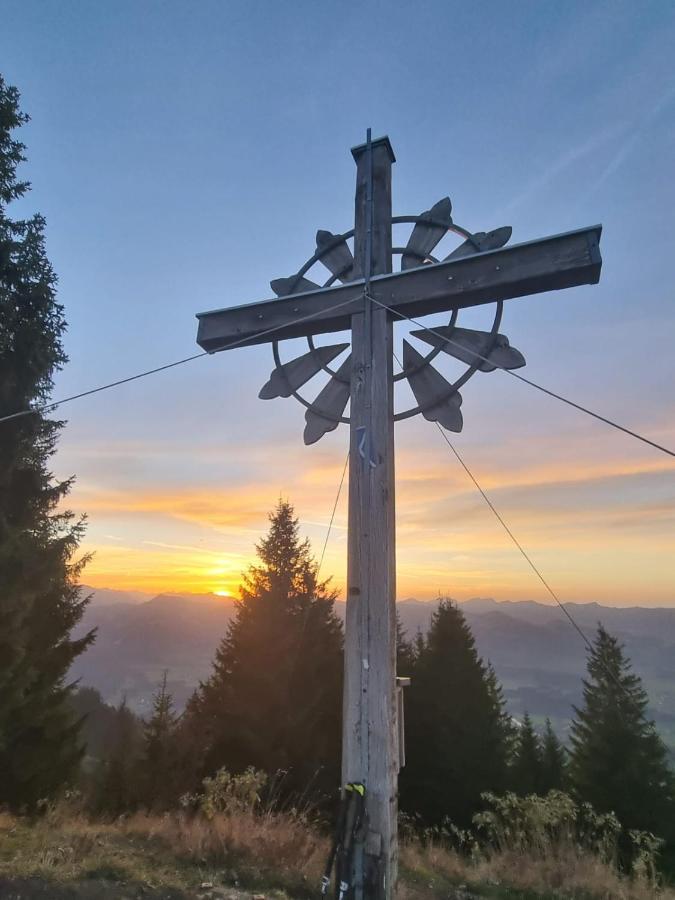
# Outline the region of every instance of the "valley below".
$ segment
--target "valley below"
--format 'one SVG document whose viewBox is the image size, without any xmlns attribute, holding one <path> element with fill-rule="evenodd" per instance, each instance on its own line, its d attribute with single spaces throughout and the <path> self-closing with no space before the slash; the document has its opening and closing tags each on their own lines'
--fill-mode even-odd
<svg viewBox="0 0 675 900">
<path fill-rule="evenodd" d="M 235 599 L 213 595 L 161 594 L 157 596 L 83 588 L 94 595 L 78 628 L 78 634 L 97 627 L 96 643 L 77 660 L 70 674 L 84 685 L 97 688 L 106 703 L 117 704 L 125 697 L 130 707 L 145 716 L 164 671 L 177 708 L 182 709 L 199 681 L 208 677 L 216 648 L 237 608 Z M 460 604 L 474 635 L 479 654 L 492 663 L 501 682 L 510 712 L 518 719 L 527 710 L 538 725 L 548 717 L 564 739 L 574 707 L 580 703 L 587 651 L 581 638 L 558 607 L 530 602 L 500 602 L 490 599 L 473 599 Z M 650 699 L 650 713 L 671 750 L 675 753 L 675 609 L 634 607 L 620 608 L 590 604 L 570 604 L 574 619 L 591 640 L 599 622 L 622 641 L 638 675 L 642 677 Z M 409 638 L 427 629 L 436 604 L 406 598 L 397 604 L 400 620 Z M 344 602 L 336 602 L 336 611 L 344 619 Z"/>
</svg>

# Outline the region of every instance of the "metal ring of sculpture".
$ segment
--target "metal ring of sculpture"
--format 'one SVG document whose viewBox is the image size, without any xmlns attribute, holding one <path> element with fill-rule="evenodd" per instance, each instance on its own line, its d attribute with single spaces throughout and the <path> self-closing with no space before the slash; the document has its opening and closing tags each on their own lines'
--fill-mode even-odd
<svg viewBox="0 0 675 900">
<path fill-rule="evenodd" d="M 490 371 L 496 368 L 513 368 L 526 364 L 522 355 L 509 345 L 508 339 L 499 333 L 503 310 L 503 301 L 497 301 L 492 325 L 487 332 L 456 328 L 458 310 L 453 310 L 448 326 L 428 332 L 431 339 L 418 332 L 415 336 L 433 345 L 426 354 L 421 354 L 404 344 L 404 353 L 413 359 L 402 363 L 400 372 L 393 376 L 394 383 L 407 378 L 417 402 L 415 406 L 395 414 L 396 422 L 422 414 L 431 419 L 430 412 L 446 403 L 461 404 L 460 388 L 479 370 Z M 503 246 L 512 235 L 509 227 L 490 232 L 473 234 L 453 221 L 450 215 L 451 207 L 449 199 L 444 198 L 427 212 L 417 216 L 392 216 L 392 224 L 414 224 L 413 232 L 406 247 L 394 247 L 391 254 L 401 257 L 401 269 L 439 263 L 430 251 L 451 231 L 465 241 L 447 257 L 464 256 Z M 334 429 L 340 423 L 350 423 L 349 417 L 336 412 L 328 412 L 317 403 L 321 393 L 311 402 L 301 395 L 299 388 L 322 370 L 326 372 L 334 383 L 343 384 L 345 396 L 351 379 L 349 374 L 330 367 L 331 360 L 349 348 L 349 344 L 317 348 L 311 335 L 307 336 L 309 353 L 286 364 L 281 361 L 278 341 L 272 342 L 275 372 L 285 384 L 285 390 L 265 393 L 271 380 L 259 394 L 265 399 L 274 396 L 295 397 L 308 411 L 305 416 L 313 415 L 325 420 L 327 424 L 326 431 Z M 329 287 L 337 281 L 347 282 L 353 279 L 354 259 L 347 242 L 355 235 L 353 229 L 337 236 L 320 230 L 317 234 L 317 250 L 292 277 L 274 280 L 271 285 L 279 297 Z M 442 351 L 467 363 L 466 370 L 451 384 L 430 365 Z M 413 382 L 417 376 L 430 366 L 441 388 L 421 402 Z M 290 382 L 287 367 L 307 358 L 312 359 L 307 364 L 312 374 L 295 386 Z M 311 282 L 305 276 L 318 261 L 332 273 L 322 286 Z M 491 364 L 492 354 L 501 352 L 502 363 Z M 461 430 L 461 414 L 458 426 L 450 430 Z M 329 359 L 322 358 L 333 351 Z"/>
</svg>

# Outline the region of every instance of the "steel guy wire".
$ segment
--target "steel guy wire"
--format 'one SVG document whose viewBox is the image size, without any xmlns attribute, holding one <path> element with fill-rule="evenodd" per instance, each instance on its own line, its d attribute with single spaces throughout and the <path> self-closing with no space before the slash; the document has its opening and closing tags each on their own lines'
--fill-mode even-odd
<svg viewBox="0 0 675 900">
<path fill-rule="evenodd" d="M 579 634 L 588 649 L 592 649 L 592 644 L 587 636 L 572 616 L 531 558 L 494 505 L 440 425 L 436 422 L 439 432 L 469 477 L 512 541 L 545 588 L 566 616 L 571 624 Z"/>
<path fill-rule="evenodd" d="M 491 510 L 523 557 L 569 621 L 571 625 L 580 636 L 587 650 L 592 653 L 594 648 L 588 637 L 572 615 L 566 605 L 562 603 L 557 594 L 544 577 L 539 569 L 525 550 L 477 480 L 439 423 L 435 423 L 441 435 Z M 626 697 L 630 699 L 627 689 L 600 657 L 599 661 L 606 674 Z M 643 714 L 642 719 L 648 724 L 650 724 Z"/>
<path fill-rule="evenodd" d="M 589 638 L 550 585 L 492 502 L 439 423 L 435 422 L 440 434 L 509 537 L 547 591 L 567 618 L 571 625 L 579 635 L 588 651 L 593 652 L 593 646 Z M 620 690 L 628 695 L 623 684 L 619 681 L 611 670 L 603 664 L 605 672 Z M 399 365 L 403 370 L 403 365 L 394 351 L 393 355 Z"/>
<path fill-rule="evenodd" d="M 476 351 L 472 350 L 472 354 L 483 361 L 487 362 L 509 375 L 566 404 L 650 446 L 670 456 L 675 458 L 675 451 L 668 448 L 626 427 L 543 386 L 497 363 Z M 372 302 L 385 309 L 401 319 L 407 320 L 451 345 L 466 349 L 457 342 L 448 338 L 430 326 L 426 326 L 413 317 L 407 315 L 381 302 L 371 295 Z"/>
<path fill-rule="evenodd" d="M 110 389 L 184 364 L 197 359 L 237 347 L 250 341 L 278 331 L 289 326 L 313 319 L 320 315 L 353 303 L 353 297 L 327 309 L 308 314 L 231 342 L 225 346 L 213 351 L 204 351 L 149 370 L 144 371 L 73 395 L 59 400 L 43 404 L 0 417 L 0 423 L 26 416 L 53 410 L 66 403 Z"/>
<path fill-rule="evenodd" d="M 319 588 L 319 577 L 323 563 L 326 550 L 332 529 L 344 482 L 348 466 L 350 454 L 349 449 L 348 451 L 342 471 L 328 527 L 315 577 L 315 588 Z M 289 684 L 292 684 L 297 668 L 297 664 L 304 639 L 309 617 L 311 613 L 312 605 L 311 600 L 305 608 L 302 619 L 302 624 L 298 641 L 298 648 L 292 663 L 289 678 Z"/>
<path fill-rule="evenodd" d="M 320 574 L 333 525 L 345 478 L 348 466 L 350 453 L 348 449 L 340 480 L 328 527 L 323 546 L 317 570 L 316 578 L 317 582 Z"/>
<path fill-rule="evenodd" d="M 506 532 L 551 596 L 560 607 L 581 637 L 588 649 L 592 646 L 587 636 L 573 618 L 522 546 L 509 527 L 458 452 L 439 423 L 435 422 L 440 434 L 456 457 L 475 486 Z M 403 369 L 402 364 L 396 353 L 392 353 L 398 364 Z"/>
<path fill-rule="evenodd" d="M 587 650 L 593 652 L 593 647 L 591 641 L 555 592 L 519 541 L 477 480 L 439 423 L 435 422 L 440 434 L 451 450 L 507 534 L 533 571 L 565 615 L 572 626 L 581 638 Z M 605 672 L 618 688 L 628 696 L 627 691 L 611 670 L 603 663 L 601 664 Z M 401 368 L 403 368 L 402 364 L 395 352 L 394 357 Z"/>
</svg>

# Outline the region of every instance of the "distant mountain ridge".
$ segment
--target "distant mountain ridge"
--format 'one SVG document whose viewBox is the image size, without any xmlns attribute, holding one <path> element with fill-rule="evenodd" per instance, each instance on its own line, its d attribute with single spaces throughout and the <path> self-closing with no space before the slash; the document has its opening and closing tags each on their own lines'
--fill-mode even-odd
<svg viewBox="0 0 675 900">
<path fill-rule="evenodd" d="M 212 595 L 161 594 L 154 597 L 137 592 L 97 590 L 77 631 L 98 627 L 97 642 L 77 660 L 71 674 L 85 684 L 97 688 L 108 702 L 118 702 L 125 694 L 131 706 L 144 713 L 164 670 L 168 671 L 169 686 L 179 707 L 183 706 L 199 681 L 209 676 L 214 652 L 236 610 L 236 599 Z M 567 726 L 572 706 L 581 700 L 581 680 L 585 673 L 586 649 L 581 638 L 559 608 L 530 601 L 504 602 L 478 597 L 460 604 L 474 635 L 480 656 L 492 662 L 502 683 L 509 707 L 517 717 L 527 710 L 539 721 L 549 714 L 561 731 Z M 580 627 L 591 639 L 599 621 L 621 640 L 650 693 L 651 711 L 666 739 L 675 747 L 675 608 L 609 607 L 591 603 L 568 605 Z M 402 624 L 409 637 L 427 629 L 436 604 L 409 598 L 396 604 Z M 344 619 L 344 602 L 336 603 L 336 611 Z"/>
<path fill-rule="evenodd" d="M 128 605 L 141 603 L 150 600 L 154 595 L 153 593 L 137 591 L 129 591 L 106 588 L 96 588 L 86 585 L 81 585 L 81 595 L 90 597 L 90 606 L 101 606 L 119 604 L 124 604 Z"/>
</svg>

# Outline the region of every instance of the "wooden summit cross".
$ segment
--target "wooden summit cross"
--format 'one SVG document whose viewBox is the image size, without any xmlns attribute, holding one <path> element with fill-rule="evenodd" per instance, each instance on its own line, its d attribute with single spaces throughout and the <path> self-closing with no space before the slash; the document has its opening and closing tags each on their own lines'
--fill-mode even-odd
<svg viewBox="0 0 675 900">
<path fill-rule="evenodd" d="M 391 217 L 391 167 L 395 159 L 388 137 L 371 141 L 369 131 L 367 142 L 351 150 L 357 165 L 354 230 L 339 235 L 318 231 L 316 254 L 293 276 L 270 283 L 278 298 L 199 314 L 198 344 L 210 353 L 236 346 L 272 343 L 276 367 L 260 394 L 263 399 L 294 396 L 306 406 L 305 444 L 312 443 L 344 421 L 350 424 L 348 559 L 343 716 L 342 781 L 365 784 L 366 823 L 357 837 L 351 881 L 355 898 L 392 898 L 395 886 L 397 866 L 397 777 L 403 748 L 399 746 L 399 693 L 396 682 L 394 421 L 418 413 L 452 431 L 462 430 L 459 387 L 476 372 L 524 365 L 524 359 L 498 331 L 505 299 L 598 282 L 600 274 L 600 225 L 504 248 L 512 229 L 472 233 L 452 221 L 450 200 L 446 197 L 420 216 Z M 451 312 L 450 325 L 412 333 L 433 348 L 424 356 L 404 340 L 402 372 L 393 375 L 393 325 L 395 320 Z M 489 332 L 456 327 L 458 309 L 495 302 L 497 312 Z M 468 365 L 462 376 L 451 384 L 429 363 L 442 351 Z M 351 351 L 336 371 L 329 364 L 347 351 L 350 345 L 314 346 L 313 335 L 351 330 Z M 394 381 L 406 378 L 418 405 L 394 415 Z M 277 342 L 306 336 L 310 350 L 298 358 L 282 364 Z M 464 240 L 444 261 L 438 261 L 430 254 L 449 230 Z M 330 379 L 312 402 L 301 396 L 298 390 L 321 371 L 328 372 Z M 415 223 L 406 248 L 392 248 L 392 223 Z M 303 277 L 319 261 L 332 273 L 323 287 Z M 392 273 L 392 254 L 401 255 L 401 271 Z M 349 419 L 342 414 L 350 401 Z"/>
</svg>

